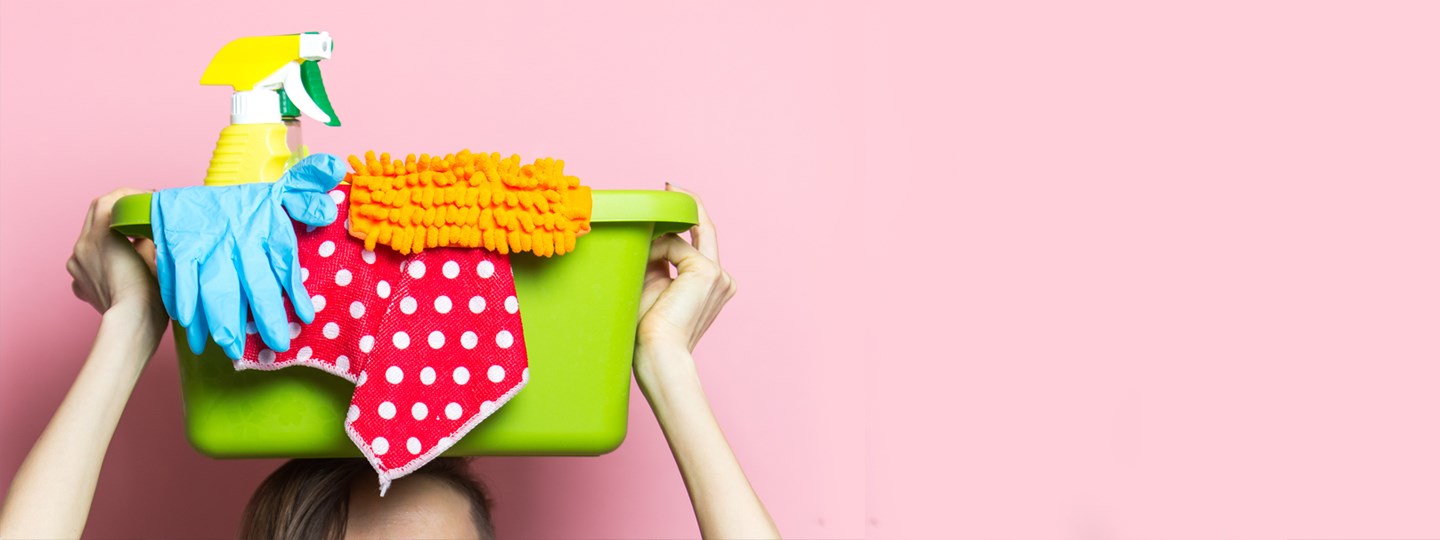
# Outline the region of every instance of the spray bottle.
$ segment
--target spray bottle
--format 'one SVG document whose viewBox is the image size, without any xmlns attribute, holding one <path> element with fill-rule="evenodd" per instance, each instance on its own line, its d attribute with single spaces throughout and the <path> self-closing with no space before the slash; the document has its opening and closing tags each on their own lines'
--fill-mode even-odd
<svg viewBox="0 0 1440 540">
<path fill-rule="evenodd" d="M 204 183 L 211 186 L 276 181 L 293 162 L 292 155 L 306 153 L 300 134 L 298 117 L 300 113 L 331 126 L 341 125 L 327 97 L 317 62 L 332 57 L 333 41 L 327 32 L 308 32 L 302 34 L 240 38 L 229 43 L 218 52 L 201 77 L 201 85 L 225 85 L 233 88 L 230 125 L 223 129 L 217 142 Z M 283 113 L 288 109 L 292 112 L 287 122 Z M 294 137 L 290 136 L 287 124 L 294 127 Z"/>
</svg>

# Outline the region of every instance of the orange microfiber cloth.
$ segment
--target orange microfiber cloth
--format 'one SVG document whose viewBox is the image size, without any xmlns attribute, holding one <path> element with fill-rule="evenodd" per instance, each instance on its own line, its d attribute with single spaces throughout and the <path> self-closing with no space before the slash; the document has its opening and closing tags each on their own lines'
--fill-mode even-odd
<svg viewBox="0 0 1440 540">
<path fill-rule="evenodd" d="M 353 154 L 348 160 L 353 170 L 345 179 L 351 183 L 350 234 L 363 241 L 370 251 L 383 244 L 405 255 L 437 247 L 482 247 L 502 254 L 528 251 L 540 256 L 562 255 L 575 249 L 576 237 L 590 230 L 591 189 L 563 172 L 564 162 L 547 158 L 522 166 L 518 154 L 502 159 L 499 153 L 479 154 L 465 150 L 445 157 L 409 154 L 404 161 L 391 160 L 389 153 L 367 152 L 363 161 Z"/>
</svg>

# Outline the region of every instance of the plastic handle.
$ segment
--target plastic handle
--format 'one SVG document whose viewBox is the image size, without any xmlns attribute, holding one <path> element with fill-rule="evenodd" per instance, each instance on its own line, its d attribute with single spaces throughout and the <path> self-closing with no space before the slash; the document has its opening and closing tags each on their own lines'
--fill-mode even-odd
<svg viewBox="0 0 1440 540">
<path fill-rule="evenodd" d="M 295 104 L 302 113 L 318 121 L 329 124 L 334 120 L 312 100 L 302 80 L 300 64 L 291 62 L 281 69 L 284 72 L 282 86 L 291 102 Z"/>
<path fill-rule="evenodd" d="M 311 98 L 320 109 L 329 116 L 330 120 L 325 122 L 328 126 L 339 127 L 341 123 L 329 99 L 323 80 L 318 61 L 306 61 L 300 65 L 301 75 L 301 82 Z"/>
</svg>

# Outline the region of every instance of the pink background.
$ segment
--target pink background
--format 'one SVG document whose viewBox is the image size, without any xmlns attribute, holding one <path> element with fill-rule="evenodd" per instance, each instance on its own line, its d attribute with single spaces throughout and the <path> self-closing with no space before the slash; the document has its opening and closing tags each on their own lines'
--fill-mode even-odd
<svg viewBox="0 0 1440 540">
<path fill-rule="evenodd" d="M 902 400 L 874 399 L 869 411 L 868 511 L 886 538 L 940 537 L 1008 539 L 1440 539 L 1440 143 L 1440 2 L 1246 2 L 992 2 L 955 8 L 876 7 L 864 23 L 868 115 L 864 138 L 867 177 L 934 181 L 904 225 L 930 234 L 897 240 L 895 265 L 912 286 L 884 298 L 884 308 L 913 316 L 880 321 L 870 349 L 877 360 L 929 359 L 911 369 Z"/>
<path fill-rule="evenodd" d="M 263 15 L 178 4 L 3 3 L 0 26 L 0 356 L 9 374 L 0 378 L 0 472 L 7 479 L 75 374 L 96 318 L 69 296 L 62 264 L 87 199 L 119 184 L 164 187 L 198 183 L 225 112 L 225 91 L 194 84 L 210 55 L 231 36 L 324 28 L 337 37 L 337 57 L 324 67 L 344 128 L 307 127 L 307 139 L 320 150 L 474 148 L 563 157 L 580 177 L 599 187 L 644 187 L 670 180 L 702 192 L 723 229 L 726 262 L 744 289 L 698 354 L 718 414 L 758 490 L 789 537 L 1150 539 L 1155 538 L 1440 538 L 1440 308 L 1440 158 L 1440 79 L 1433 3 L 1131 3 L 925 7 L 827 3 L 427 5 L 277 4 Z M 213 536 L 229 534 L 246 495 L 275 462 L 213 461 L 196 455 L 182 439 L 173 354 L 166 352 L 146 372 L 112 446 L 89 530 L 95 536 Z M 491 459 L 479 467 L 497 494 L 501 532 L 520 537 L 694 537 L 682 487 L 651 416 L 636 396 L 630 437 L 621 451 L 596 459 Z"/>
</svg>

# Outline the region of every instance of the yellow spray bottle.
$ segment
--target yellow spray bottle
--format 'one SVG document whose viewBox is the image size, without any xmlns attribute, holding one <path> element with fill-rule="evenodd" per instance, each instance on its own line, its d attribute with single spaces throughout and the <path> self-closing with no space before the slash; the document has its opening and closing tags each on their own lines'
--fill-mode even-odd
<svg viewBox="0 0 1440 540">
<path fill-rule="evenodd" d="M 223 129 L 217 142 L 204 183 L 213 186 L 276 181 L 291 163 L 292 154 L 304 151 L 297 136 L 287 141 L 287 124 L 298 127 L 297 115 L 282 116 L 282 91 L 286 109 L 293 108 L 314 119 L 332 126 L 341 125 L 329 101 L 319 71 L 318 62 L 331 57 L 334 45 L 328 32 L 309 32 L 302 34 L 240 38 L 229 43 L 217 53 L 201 77 L 201 85 L 224 85 L 233 87 L 230 125 Z"/>
</svg>

